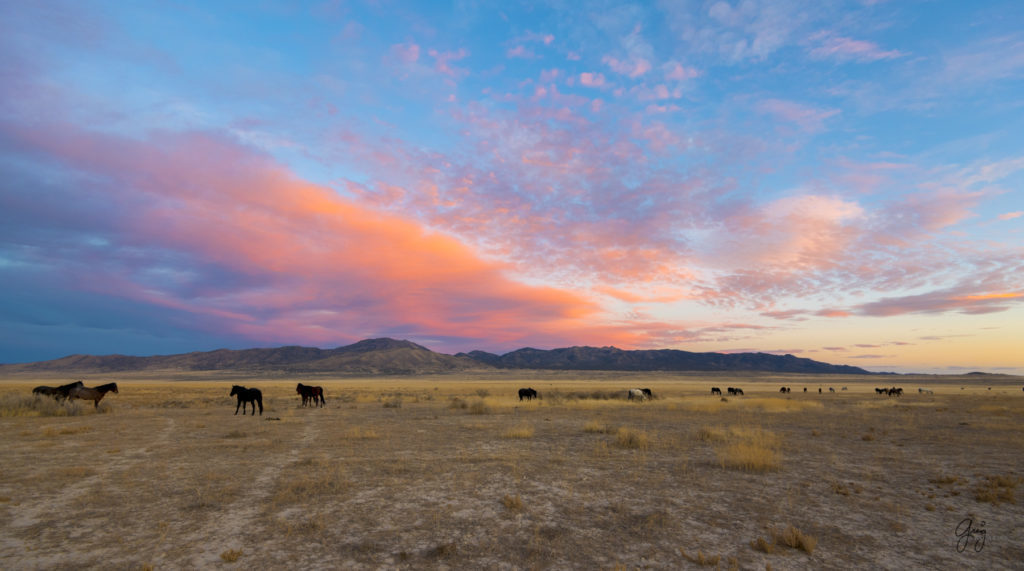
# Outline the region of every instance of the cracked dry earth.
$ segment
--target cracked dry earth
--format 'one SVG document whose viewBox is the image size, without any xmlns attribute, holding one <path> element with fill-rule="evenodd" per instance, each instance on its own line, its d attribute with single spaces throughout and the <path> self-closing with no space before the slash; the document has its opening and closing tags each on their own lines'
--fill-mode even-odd
<svg viewBox="0 0 1024 571">
<path fill-rule="evenodd" d="M 485 379 L 444 377 L 374 380 L 299 379 L 326 387 L 327 408 L 301 409 L 292 382 L 248 380 L 265 392 L 264 415 L 236 417 L 227 382 L 117 380 L 122 391 L 105 399 L 99 413 L 84 407 L 77 416 L 0 416 L 0 565 L 6 569 L 263 569 L 730 569 L 1019 569 L 1024 558 L 1024 397 L 1019 384 L 961 389 L 961 379 L 932 385 L 934 396 L 910 392 L 901 399 L 875 396 L 875 379 L 834 381 L 850 390 L 817 395 L 818 380 L 784 378 L 781 383 L 812 386 L 811 393 L 776 394 L 779 378 L 741 379 L 747 396 L 722 400 L 703 393 L 713 384 L 727 386 L 731 380 L 650 375 L 590 380 L 580 376 Z M 761 444 L 773 453 L 766 468 L 729 465 L 727 447 L 752 434 L 771 436 Z M 651 386 L 658 399 L 644 403 L 579 397 L 573 390 L 615 395 L 628 386 Z M 791 526 L 813 541 L 812 548 L 787 546 L 781 532 Z M 36 381 L 0 381 L 0 394 L 27 394 Z M 540 390 L 543 400 L 519 404 L 514 390 L 528 384 Z M 972 532 L 956 534 L 965 519 L 973 521 Z"/>
</svg>

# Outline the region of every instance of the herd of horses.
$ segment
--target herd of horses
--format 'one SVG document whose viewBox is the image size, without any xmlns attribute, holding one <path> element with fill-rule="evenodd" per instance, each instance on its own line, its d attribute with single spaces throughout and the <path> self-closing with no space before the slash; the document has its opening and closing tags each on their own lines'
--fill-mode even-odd
<svg viewBox="0 0 1024 571">
<path fill-rule="evenodd" d="M 43 386 L 37 386 L 32 391 L 34 395 L 45 396 L 50 396 L 59 401 L 74 400 L 72 399 L 92 400 L 94 403 L 94 408 L 98 408 L 98 404 L 108 392 L 118 393 L 118 388 L 116 383 L 109 383 L 95 387 L 86 387 L 82 381 L 78 381 L 57 387 Z"/>
<path fill-rule="evenodd" d="M 60 402 L 74 399 L 93 400 L 95 409 L 108 392 L 118 393 L 117 383 L 109 383 L 93 387 L 86 387 L 81 380 L 68 384 L 55 387 L 47 386 L 37 386 L 32 391 L 34 395 L 49 396 Z M 247 407 L 251 405 L 251 415 L 256 416 L 257 406 L 261 417 L 263 412 L 262 393 L 259 389 L 233 385 L 229 395 L 237 397 L 235 416 L 241 410 L 244 417 Z M 301 397 L 302 407 L 325 407 L 323 387 L 306 385 L 298 382 L 296 392 Z M 650 388 L 632 388 L 627 390 L 627 400 L 643 402 L 655 398 Z M 518 389 L 519 401 L 530 401 L 540 398 L 538 391 L 529 387 Z M 899 397 L 903 395 L 902 387 L 881 388 L 875 387 L 876 394 Z M 744 396 L 743 390 L 738 387 L 727 387 L 726 392 L 731 396 Z M 934 395 L 933 389 L 918 388 L 919 394 Z M 711 387 L 711 395 L 722 396 L 722 390 L 718 387 Z M 785 394 L 791 393 L 791 387 L 782 386 L 778 392 Z M 831 386 L 829 392 L 837 392 Z M 803 392 L 807 393 L 807 388 L 803 387 Z M 819 386 L 818 393 L 823 392 Z M 848 388 L 842 387 L 844 391 Z"/>
</svg>

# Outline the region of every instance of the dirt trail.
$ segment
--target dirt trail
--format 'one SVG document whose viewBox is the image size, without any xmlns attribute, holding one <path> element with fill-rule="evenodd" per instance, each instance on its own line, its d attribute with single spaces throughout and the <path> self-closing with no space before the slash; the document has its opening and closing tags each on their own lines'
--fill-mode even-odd
<svg viewBox="0 0 1024 571">
<path fill-rule="evenodd" d="M 188 566 L 199 569 L 210 568 L 221 562 L 220 554 L 229 549 L 233 549 L 242 537 L 254 528 L 258 516 L 272 493 L 278 475 L 285 467 L 297 461 L 300 453 L 317 439 L 320 429 L 306 416 L 302 435 L 287 452 L 265 458 L 262 469 L 247 487 L 247 492 L 232 503 L 221 510 L 203 526 L 181 540 L 181 544 L 197 546 L 187 561 Z"/>
</svg>

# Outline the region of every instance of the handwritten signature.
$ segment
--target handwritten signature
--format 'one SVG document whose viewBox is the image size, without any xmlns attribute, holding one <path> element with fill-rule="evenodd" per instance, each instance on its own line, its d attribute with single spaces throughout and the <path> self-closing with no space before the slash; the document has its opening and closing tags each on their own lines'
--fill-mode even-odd
<svg viewBox="0 0 1024 571">
<path fill-rule="evenodd" d="M 985 521 L 981 521 L 979 525 L 975 527 L 973 519 L 969 517 L 962 520 L 958 525 L 955 532 L 958 539 L 956 548 L 958 552 L 963 553 L 973 541 L 973 548 L 975 552 L 980 552 L 984 548 L 986 536 Z"/>
</svg>

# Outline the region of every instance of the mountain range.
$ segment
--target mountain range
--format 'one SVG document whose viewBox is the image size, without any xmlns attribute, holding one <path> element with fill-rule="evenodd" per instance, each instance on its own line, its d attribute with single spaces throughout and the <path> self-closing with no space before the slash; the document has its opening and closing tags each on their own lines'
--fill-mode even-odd
<svg viewBox="0 0 1024 571">
<path fill-rule="evenodd" d="M 330 349 L 290 346 L 276 348 L 233 350 L 223 349 L 166 356 L 72 355 L 54 360 L 22 364 L 0 365 L 0 372 L 121 372 L 159 370 L 200 371 L 229 370 L 364 374 L 425 374 L 500 369 L 515 369 L 645 371 L 745 371 L 826 374 L 873 374 L 858 367 L 830 364 L 787 354 L 782 356 L 763 353 L 697 353 L 671 349 L 655 350 L 624 350 L 613 347 L 573 347 L 547 350 L 524 348 L 501 355 L 479 351 L 451 355 L 435 352 L 410 341 L 380 338 L 360 341 L 351 345 Z"/>
</svg>

